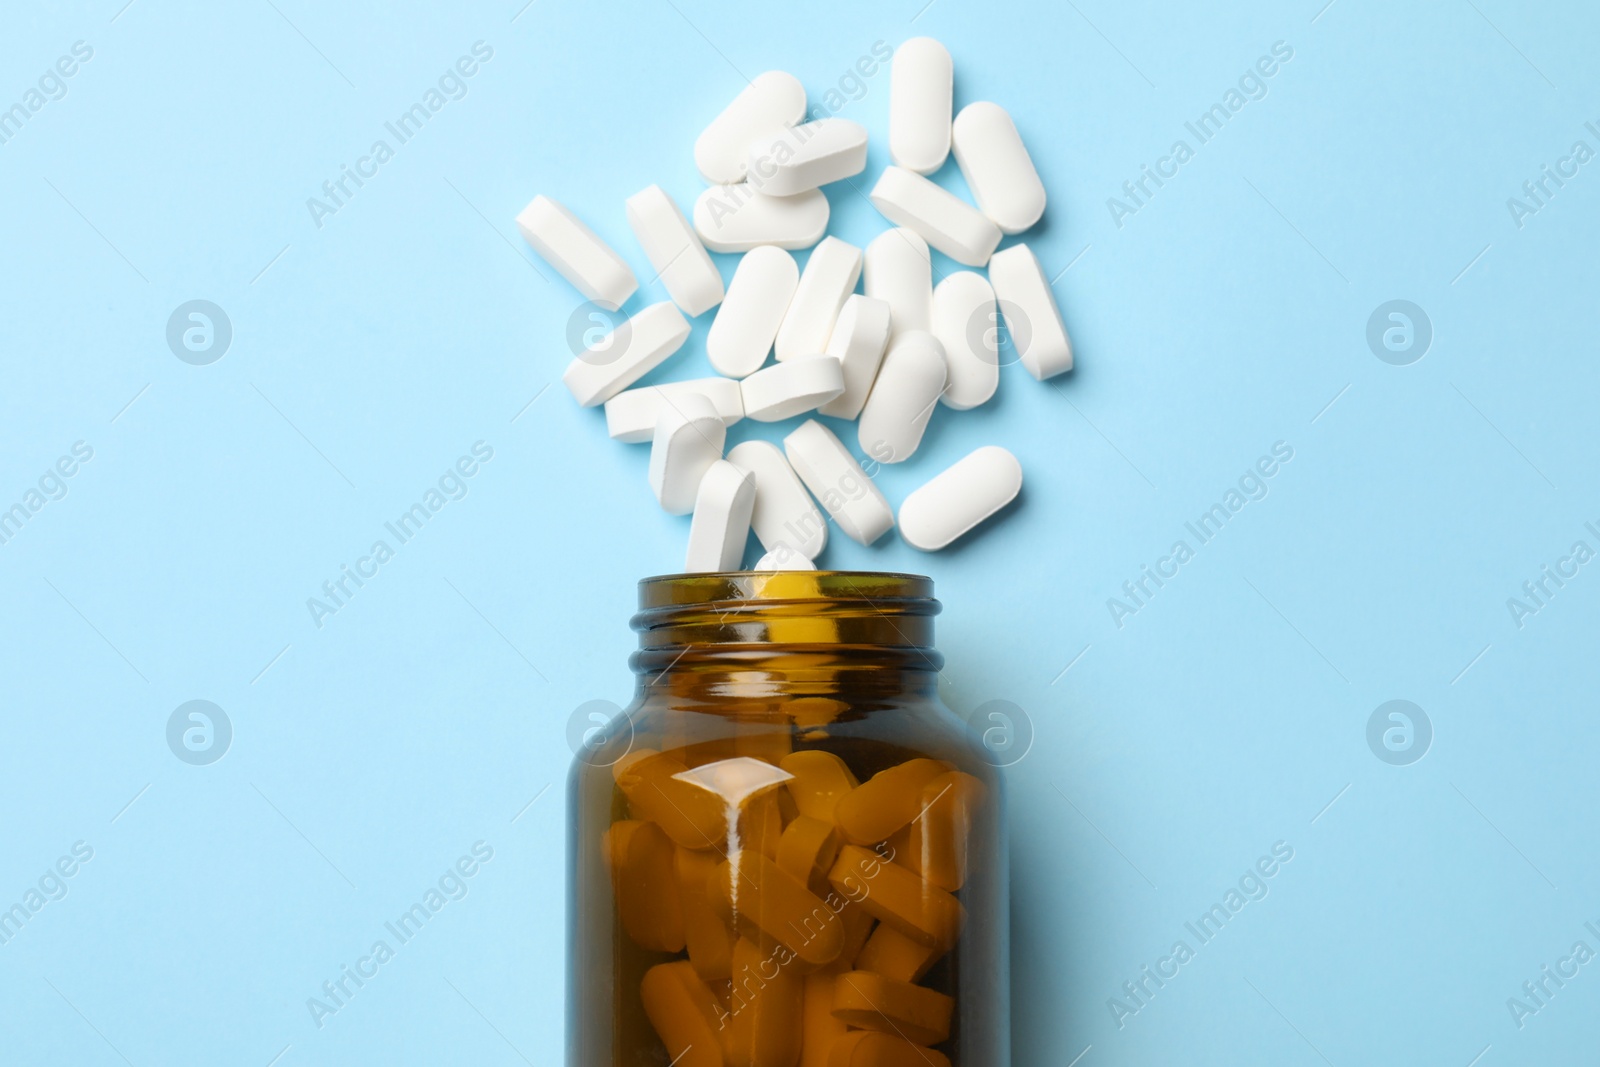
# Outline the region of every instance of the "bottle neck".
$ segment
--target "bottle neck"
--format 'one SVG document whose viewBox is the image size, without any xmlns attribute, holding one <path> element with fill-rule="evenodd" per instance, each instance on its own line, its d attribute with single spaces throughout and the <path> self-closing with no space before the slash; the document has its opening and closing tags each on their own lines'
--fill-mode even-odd
<svg viewBox="0 0 1600 1067">
<path fill-rule="evenodd" d="M 933 646 L 933 617 L 940 609 L 929 579 L 910 575 L 825 571 L 686 575 L 647 579 L 640 583 L 640 609 L 632 621 L 641 645 L 631 659 L 642 697 L 692 701 L 700 710 L 735 709 L 807 698 L 862 703 L 932 697 L 943 659 Z"/>
</svg>

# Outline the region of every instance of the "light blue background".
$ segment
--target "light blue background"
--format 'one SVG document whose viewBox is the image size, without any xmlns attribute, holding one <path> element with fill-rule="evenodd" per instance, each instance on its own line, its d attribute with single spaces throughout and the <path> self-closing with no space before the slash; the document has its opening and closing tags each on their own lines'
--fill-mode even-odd
<svg viewBox="0 0 1600 1067">
<path fill-rule="evenodd" d="M 95 455 L 0 551 L 4 717 L 0 906 L 10 905 L 79 840 L 95 854 L 0 952 L 0 1059 L 19 1064 L 556 1063 L 561 1051 L 565 722 L 584 700 L 626 701 L 635 579 L 679 567 L 687 526 L 650 501 L 644 447 L 616 445 L 559 384 L 575 293 L 518 238 L 512 216 L 539 191 L 569 203 L 649 279 L 621 212 L 624 197 L 655 181 L 686 206 L 701 189 L 689 152 L 695 135 L 757 71 L 792 70 L 818 102 L 873 45 L 931 33 L 955 53 L 958 103 L 991 98 L 1011 108 L 1049 189 L 1047 223 L 1028 239 L 1054 278 L 1079 368 L 1045 386 L 1008 365 L 996 400 L 974 413 L 937 412 L 922 453 L 878 478 L 891 502 L 978 444 L 1004 443 L 1026 468 L 1024 500 L 993 527 L 942 556 L 833 538 L 826 565 L 930 572 L 945 604 L 946 701 L 961 714 L 999 698 L 1025 708 L 1035 740 L 1012 772 L 1016 1063 L 1551 1064 L 1594 1057 L 1600 966 L 1591 962 L 1519 1030 L 1505 1002 L 1599 923 L 1594 649 L 1600 569 L 1590 564 L 1520 629 L 1505 604 L 1597 521 L 1594 305 L 1600 164 L 1590 163 L 1519 229 L 1505 203 L 1600 120 L 1592 6 L 1491 1 L 1187 4 L 909 2 L 760 5 L 701 0 L 404 5 L 109 3 L 5 6 L 0 44 L 0 105 L 9 106 L 80 39 L 94 56 L 0 151 L 4 387 L 0 391 L 0 506 L 11 506 L 80 439 Z M 480 440 L 494 459 L 336 615 L 314 626 L 305 603 Z M 319 1029 L 305 1005 L 478 840 L 495 852 L 454 900 Z M 480 39 L 494 58 L 334 216 L 315 226 L 307 202 Z M 1280 440 L 1295 458 L 1137 614 L 1115 626 L 1106 604 Z M 1105 203 L 1166 150 L 1278 40 L 1295 53 L 1254 100 L 1119 229 Z M 1279 840 L 1295 858 L 1120 1029 L 1107 1004 Z M 164 739 L 169 714 L 191 698 L 217 702 L 233 722 L 232 749 L 209 767 L 180 763 Z M 1425 708 L 1436 735 L 1420 763 L 1391 767 L 1367 748 L 1368 715 L 1395 697 Z M 1392 367 L 1366 346 L 1368 315 L 1396 297 L 1424 307 L 1435 337 L 1421 362 Z M 189 366 L 164 341 L 172 309 L 197 297 L 224 307 L 235 337 L 219 363 Z M 886 161 L 887 70 L 840 110 L 875 136 L 865 187 Z M 833 187 L 833 232 L 863 245 L 885 225 L 861 195 Z M 705 318 L 658 379 L 702 375 Z M 786 432 L 742 424 L 731 439 Z"/>
</svg>

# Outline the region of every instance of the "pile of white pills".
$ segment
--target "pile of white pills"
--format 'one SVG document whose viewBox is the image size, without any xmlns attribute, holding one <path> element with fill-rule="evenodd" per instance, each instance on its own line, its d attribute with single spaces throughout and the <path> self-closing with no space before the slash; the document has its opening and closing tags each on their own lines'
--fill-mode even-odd
<svg viewBox="0 0 1600 1067">
<path fill-rule="evenodd" d="M 650 442 L 649 483 L 658 503 L 671 514 L 691 514 L 686 572 L 738 570 L 752 529 L 765 550 L 757 570 L 810 569 L 826 544 L 829 518 L 847 537 L 868 546 L 897 526 L 905 542 L 925 552 L 942 549 L 1006 506 L 1021 491 L 1022 469 L 1008 449 L 992 444 L 975 450 L 907 496 L 896 513 L 847 446 L 821 422 L 809 418 L 776 445 L 756 439 L 726 450 L 727 427 L 744 418 L 776 423 L 813 413 L 856 421 L 859 449 L 875 463 L 901 463 L 914 455 L 936 406 L 968 410 L 989 401 L 999 384 L 998 323 L 1004 315 L 1020 362 L 1039 381 L 1072 369 L 1072 350 L 1049 280 L 1025 243 L 995 251 L 1004 237 L 1030 230 L 1045 212 L 1046 192 L 1010 114 L 993 102 L 972 103 L 953 116 L 953 63 L 944 45 L 925 37 L 904 42 L 891 61 L 889 165 L 866 195 L 892 227 L 861 249 L 826 234 L 831 209 L 821 186 L 853 178 L 866 168 L 868 136 L 862 125 L 833 116 L 806 122 L 806 93 L 796 77 L 776 70 L 757 76 L 694 143 L 694 161 L 708 184 L 688 216 L 655 184 L 627 199 L 625 218 L 671 299 L 633 313 L 574 359 L 562 379 L 580 406 L 604 405 L 609 436 L 622 442 Z M 516 219 L 528 243 L 590 301 L 617 312 L 639 286 L 627 264 L 568 209 L 541 194 Z M 691 332 L 687 319 L 717 309 L 704 345 L 717 376 L 629 389 L 681 348 Z M 976 207 L 928 179 L 953 154 Z M 950 274 L 934 286 L 930 248 L 972 269 Z M 707 251 L 742 254 L 728 286 Z M 812 249 L 802 271 L 791 253 Z"/>
</svg>

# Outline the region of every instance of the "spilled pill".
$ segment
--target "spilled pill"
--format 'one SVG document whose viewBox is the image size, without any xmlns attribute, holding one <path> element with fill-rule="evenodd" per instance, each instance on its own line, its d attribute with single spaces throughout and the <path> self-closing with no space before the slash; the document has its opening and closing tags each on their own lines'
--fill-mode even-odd
<svg viewBox="0 0 1600 1067">
<path fill-rule="evenodd" d="M 932 275 L 931 258 L 927 242 L 913 230 L 901 227 L 885 231 L 868 244 L 864 255 L 865 295 L 887 302 L 891 311 L 891 337 L 905 331 L 930 329 L 932 312 Z"/>
<path fill-rule="evenodd" d="M 606 401 L 604 407 L 608 433 L 612 439 L 626 443 L 651 442 L 662 409 L 666 403 L 674 402 L 687 393 L 697 393 L 711 401 L 725 425 L 730 426 L 744 418 L 739 383 L 731 378 L 711 377 L 639 387 L 621 392 Z"/>
<path fill-rule="evenodd" d="M 608 310 L 616 311 L 637 289 L 636 278 L 623 260 L 591 230 L 559 203 L 540 194 L 517 215 L 516 223 L 526 241 L 587 299 Z"/>
<path fill-rule="evenodd" d="M 726 428 L 716 409 L 708 399 L 698 393 L 688 393 L 676 400 L 663 403 L 652 443 L 649 467 L 649 482 L 658 501 L 669 514 L 688 514 L 694 510 L 696 495 L 702 479 L 710 468 L 721 458 L 726 436 Z"/>
<path fill-rule="evenodd" d="M 1046 207 L 1046 191 L 1010 114 L 999 105 L 989 102 L 975 102 L 962 109 L 952 124 L 952 145 L 957 162 L 980 210 L 1009 235 L 1024 232 L 1040 220 Z"/>
<path fill-rule="evenodd" d="M 626 199 L 625 209 L 628 222 L 645 253 L 674 302 L 689 316 L 698 316 L 721 302 L 724 295 L 723 280 L 698 237 L 674 201 L 657 185 L 652 185 Z"/>
<path fill-rule="evenodd" d="M 989 277 L 1020 361 L 1032 376 L 1041 381 L 1071 370 L 1073 365 L 1072 348 L 1051 285 L 1034 253 L 1025 245 L 1018 244 L 996 254 L 989 263 Z"/>
<path fill-rule="evenodd" d="M 694 157 L 697 168 L 708 183 L 727 185 L 745 179 L 748 149 L 752 141 L 778 133 L 784 128 L 800 122 L 804 116 L 806 104 L 805 90 L 797 78 L 783 71 L 767 71 L 753 79 L 698 137 L 694 147 Z"/>
<path fill-rule="evenodd" d="M 909 169 L 893 166 L 885 169 L 869 195 L 871 202 L 890 222 L 915 230 L 929 245 L 964 265 L 980 267 L 987 263 L 1002 237 L 999 227 L 989 218 L 942 187 Z"/>
<path fill-rule="evenodd" d="M 882 463 L 899 463 L 910 457 L 917 449 L 946 382 L 945 356 L 941 345 L 932 334 L 919 330 L 910 330 L 894 336 L 857 423 L 858 441 L 863 453 Z"/>
<path fill-rule="evenodd" d="M 839 361 L 825 354 L 769 365 L 744 379 L 740 382 L 745 416 L 763 422 L 780 421 L 812 410 L 841 394 L 844 389 L 843 371 Z"/>
<path fill-rule="evenodd" d="M 698 487 L 694 504 L 684 571 L 689 573 L 736 571 L 743 559 L 755 498 L 754 476 L 719 458 L 705 472 Z"/>
<path fill-rule="evenodd" d="M 750 569 L 759 572 L 771 572 L 789 570 L 815 570 L 816 566 L 813 561 L 786 546 L 780 546 L 776 550 L 765 552 Z"/>
<path fill-rule="evenodd" d="M 589 407 L 609 399 L 657 366 L 680 348 L 689 335 L 689 324 L 673 303 L 665 301 L 644 308 L 626 320 L 573 359 L 563 375 L 563 382 L 581 406 Z"/>
<path fill-rule="evenodd" d="M 937 285 L 933 294 L 933 333 L 945 350 L 948 380 L 941 401 L 953 410 L 967 410 L 981 405 L 993 396 L 999 382 L 997 305 L 994 292 L 984 275 L 962 270 L 951 274 Z"/>
<path fill-rule="evenodd" d="M 921 174 L 931 174 L 942 166 L 950 150 L 953 100 L 953 61 L 944 46 L 932 38 L 920 37 L 907 40 L 895 51 L 891 69 L 890 92 L 889 144 L 891 156 L 896 164 Z"/>
<path fill-rule="evenodd" d="M 908 495 L 899 508 L 899 525 L 902 538 L 914 547 L 927 552 L 942 549 L 1006 506 L 1019 493 L 1022 483 L 1022 470 L 1014 455 L 1002 447 L 991 445 L 975 450 Z"/>
<path fill-rule="evenodd" d="M 891 331 L 891 310 L 886 301 L 859 294 L 852 294 L 841 309 L 825 353 L 840 361 L 845 384 L 845 391 L 817 409 L 820 414 L 854 420 L 859 414 L 879 370 Z"/>
<path fill-rule="evenodd" d="M 780 361 L 818 354 L 826 347 L 843 304 L 855 288 L 862 272 L 863 256 L 861 249 L 832 236 L 822 240 L 811 252 L 775 341 L 775 356 Z"/>
<path fill-rule="evenodd" d="M 708 249 L 723 253 L 742 253 L 762 245 L 772 245 L 791 250 L 809 248 L 824 237 L 830 213 L 828 199 L 820 191 L 814 190 L 787 197 L 766 196 L 747 183 L 711 186 L 698 197 L 693 211 L 694 227 Z"/>
<path fill-rule="evenodd" d="M 784 448 L 791 465 L 810 491 L 847 536 L 863 545 L 870 545 L 894 526 L 894 515 L 886 499 L 848 450 L 831 431 L 815 420 L 808 420 L 784 439 Z"/>
<path fill-rule="evenodd" d="M 750 145 L 747 170 L 749 183 L 768 195 L 790 196 L 859 174 L 865 168 L 868 146 L 867 130 L 859 124 L 842 118 L 826 118 L 788 128 L 774 135 L 755 140 Z"/>
<path fill-rule="evenodd" d="M 746 441 L 729 450 L 727 459 L 742 469 L 752 473 L 756 481 L 757 492 L 751 527 L 764 548 L 770 553 L 782 548 L 813 561 L 821 553 L 827 542 L 826 521 L 781 451 L 771 443 L 764 441 Z"/>
<path fill-rule="evenodd" d="M 788 251 L 773 245 L 764 245 L 752 249 L 742 257 L 706 337 L 706 353 L 713 367 L 731 378 L 742 378 L 757 370 L 765 362 L 795 294 L 800 274 L 794 258 Z"/>
<path fill-rule="evenodd" d="M 832 205 L 823 188 L 862 176 L 871 152 L 867 129 L 831 104 L 808 114 L 805 87 L 786 71 L 765 71 L 730 100 L 694 141 L 694 162 L 709 186 L 686 211 L 659 185 L 648 185 L 627 199 L 625 217 L 671 301 L 649 305 L 588 345 L 564 370 L 563 381 L 582 407 L 605 403 L 608 434 L 622 442 L 651 442 L 650 479 L 653 493 L 672 514 L 691 513 L 685 571 L 708 574 L 744 564 L 744 512 L 762 547 L 756 570 L 816 570 L 830 518 L 852 539 L 870 545 L 899 524 L 907 542 L 924 551 L 941 549 L 1004 508 L 1020 491 L 1021 469 L 1003 448 L 981 449 L 907 496 L 897 515 L 862 468 L 907 460 L 920 448 L 936 406 L 968 411 L 994 398 L 1007 335 L 1019 361 L 1039 381 L 1073 369 L 1074 355 L 1053 287 L 1036 255 L 1022 243 L 997 252 L 1003 238 L 1035 227 L 1046 210 L 1047 192 L 1012 114 L 999 104 L 982 100 L 954 110 L 952 54 L 940 41 L 921 36 L 878 54 L 889 59 L 888 163 L 875 178 L 868 197 L 890 226 L 862 249 L 827 234 Z M 516 218 L 529 243 L 592 302 L 615 312 L 638 289 L 638 280 L 620 256 L 560 203 L 538 195 Z M 777 422 L 814 413 L 858 422 L 850 446 L 816 419 L 788 433 L 781 449 L 753 443 L 722 456 L 727 427 L 743 419 Z M 705 354 L 719 376 L 630 389 L 687 342 L 691 318 L 708 313 Z M 952 154 L 966 181 L 961 195 L 930 179 Z M 935 251 L 972 269 L 947 273 L 932 262 Z M 714 253 L 740 256 L 726 284 Z M 783 634 L 812 632 L 784 619 Z M 823 620 L 816 632 L 837 630 L 837 620 Z"/>
</svg>

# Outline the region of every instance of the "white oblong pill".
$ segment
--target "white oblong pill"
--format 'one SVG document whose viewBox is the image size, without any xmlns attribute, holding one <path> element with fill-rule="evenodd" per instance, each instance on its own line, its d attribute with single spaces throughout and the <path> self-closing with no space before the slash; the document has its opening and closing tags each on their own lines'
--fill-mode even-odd
<svg viewBox="0 0 1600 1067">
<path fill-rule="evenodd" d="M 826 118 L 788 128 L 776 134 L 755 140 L 750 144 L 747 181 L 762 192 L 774 196 L 790 196 L 859 174 L 865 169 L 869 135 L 864 127 L 852 121 L 838 118 Z"/>
<path fill-rule="evenodd" d="M 845 391 L 816 410 L 820 414 L 854 420 L 859 414 L 878 372 L 890 335 L 891 311 L 886 301 L 854 293 L 847 299 L 835 325 L 826 353 L 840 361 L 845 384 Z"/>
<path fill-rule="evenodd" d="M 816 570 L 815 564 L 809 559 L 785 546 L 780 546 L 776 550 L 765 552 L 751 569 L 760 572 Z"/>
<path fill-rule="evenodd" d="M 826 347 L 841 307 L 855 288 L 862 271 L 863 258 L 861 249 L 829 235 L 811 251 L 793 299 L 775 340 L 775 356 L 780 361 L 816 355 Z"/>
<path fill-rule="evenodd" d="M 1025 244 L 1017 244 L 995 255 L 989 265 L 989 279 L 995 291 L 999 307 L 1021 362 L 1031 375 L 1041 381 L 1073 369 L 1073 351 L 1052 288 L 1033 252 Z"/>
<path fill-rule="evenodd" d="M 608 433 L 612 439 L 625 443 L 650 442 L 653 438 L 656 424 L 664 407 L 688 393 L 696 393 L 710 400 L 726 427 L 743 419 L 742 397 L 738 382 L 729 378 L 712 377 L 666 383 L 626 390 L 607 400 L 604 406 Z"/>
<path fill-rule="evenodd" d="M 608 310 L 616 311 L 637 289 L 636 278 L 623 260 L 588 227 L 559 203 L 543 195 L 538 195 L 516 217 L 517 226 L 528 243 L 588 300 Z"/>
<path fill-rule="evenodd" d="M 986 264 L 1002 238 L 1000 228 L 986 216 L 931 180 L 904 168 L 892 166 L 885 169 L 868 197 L 884 217 L 900 226 L 908 227 L 924 237 L 928 244 L 960 263 L 981 268 Z"/>
<path fill-rule="evenodd" d="M 946 381 L 946 364 L 942 347 L 933 335 L 925 331 L 913 330 L 895 335 L 858 420 L 858 441 L 864 453 L 882 463 L 897 463 L 909 458 L 917 449 Z"/>
<path fill-rule="evenodd" d="M 677 351 L 690 334 L 689 324 L 673 303 L 665 301 L 642 309 L 574 358 L 563 375 L 563 382 L 581 406 L 588 407 L 610 399 Z"/>
<path fill-rule="evenodd" d="M 814 190 L 789 197 L 765 196 L 746 183 L 729 185 L 716 185 L 704 191 L 697 200 L 694 211 L 694 226 L 706 247 L 716 252 L 731 253 L 747 252 L 761 245 L 772 245 L 791 250 L 809 248 L 824 237 L 830 213 L 828 199 L 820 191 Z"/>
<path fill-rule="evenodd" d="M 941 401 L 956 410 L 967 410 L 983 404 L 993 396 L 999 381 L 998 344 L 998 319 L 995 293 L 987 279 L 975 272 L 963 271 L 950 274 L 935 288 L 933 296 L 933 333 L 944 347 L 948 379 Z"/>
<path fill-rule="evenodd" d="M 925 551 L 942 549 L 1000 510 L 1018 495 L 1022 484 L 1022 470 L 1016 458 L 1005 448 L 990 445 L 975 450 L 907 496 L 898 512 L 901 537 L 915 548 Z"/>
<path fill-rule="evenodd" d="M 686 554 L 685 572 L 725 572 L 739 569 L 744 554 L 756 492 L 756 484 L 753 475 L 720 458 L 708 468 L 697 489 Z"/>
<path fill-rule="evenodd" d="M 887 501 L 848 450 L 831 431 L 815 420 L 808 420 L 784 438 L 785 453 L 792 467 L 810 491 L 847 536 L 863 545 L 870 545 L 894 526 L 894 514 Z"/>
<path fill-rule="evenodd" d="M 690 317 L 698 316 L 721 302 L 724 295 L 724 282 L 701 242 L 675 202 L 657 185 L 652 185 L 628 198 L 625 204 L 627 220 L 645 253 L 674 302 Z"/>
<path fill-rule="evenodd" d="M 891 336 L 907 330 L 929 331 L 931 327 L 932 277 L 931 258 L 926 241 L 914 231 L 906 228 L 895 228 L 880 234 L 867 247 L 865 255 L 865 275 L 864 288 L 867 295 L 887 302 L 891 310 Z"/>
<path fill-rule="evenodd" d="M 733 378 L 741 378 L 759 369 L 766 360 L 795 293 L 800 274 L 792 254 L 776 246 L 764 245 L 753 249 L 742 257 L 706 337 L 706 351 L 712 366 L 721 373 Z"/>
<path fill-rule="evenodd" d="M 1012 118 L 1000 105 L 988 102 L 976 102 L 965 107 L 955 118 L 952 130 L 952 140 L 955 157 L 979 209 L 1007 235 L 1022 233 L 1040 220 L 1046 207 L 1046 191 Z"/>
<path fill-rule="evenodd" d="M 768 441 L 745 441 L 728 452 L 727 459 L 737 467 L 752 474 L 756 482 L 756 500 L 751 521 L 752 529 L 768 553 L 787 551 L 813 561 L 825 547 L 827 539 L 826 520 L 781 451 Z"/>
<path fill-rule="evenodd" d="M 843 371 L 839 360 L 830 356 L 819 355 L 776 364 L 757 371 L 740 382 L 745 417 L 764 422 L 779 421 L 808 412 L 840 395 L 844 390 Z"/>
<path fill-rule="evenodd" d="M 706 181 L 715 184 L 730 184 L 742 181 L 746 175 L 747 153 L 753 140 L 778 133 L 784 128 L 800 122 L 804 116 L 806 104 L 805 90 L 797 78 L 783 71 L 768 71 L 756 77 L 712 122 L 699 136 L 693 148 L 696 166 Z"/>
<path fill-rule="evenodd" d="M 710 467 L 721 458 L 726 437 L 726 428 L 711 401 L 702 395 L 690 393 L 664 404 L 654 432 L 649 465 L 649 480 L 653 492 L 663 508 L 670 514 L 682 515 L 692 512 L 700 482 Z"/>
<path fill-rule="evenodd" d="M 949 53 L 942 44 L 932 38 L 920 37 L 907 40 L 895 51 L 891 70 L 889 143 L 891 156 L 896 164 L 923 174 L 933 173 L 942 166 L 950 150 L 953 100 L 953 64 Z"/>
</svg>

